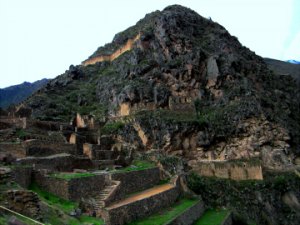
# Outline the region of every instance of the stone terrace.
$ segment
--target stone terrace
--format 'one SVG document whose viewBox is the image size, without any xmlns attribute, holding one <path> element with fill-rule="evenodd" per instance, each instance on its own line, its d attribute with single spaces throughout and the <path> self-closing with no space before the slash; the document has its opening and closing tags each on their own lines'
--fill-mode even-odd
<svg viewBox="0 0 300 225">
<path fill-rule="evenodd" d="M 134 220 L 148 216 L 165 208 L 171 205 L 178 199 L 180 194 L 180 190 L 177 184 L 177 178 L 171 183 L 157 186 L 132 195 L 117 202 L 113 203 L 107 207 L 102 210 L 102 216 L 107 224 L 108 225 L 122 225 L 134 221 Z"/>
</svg>

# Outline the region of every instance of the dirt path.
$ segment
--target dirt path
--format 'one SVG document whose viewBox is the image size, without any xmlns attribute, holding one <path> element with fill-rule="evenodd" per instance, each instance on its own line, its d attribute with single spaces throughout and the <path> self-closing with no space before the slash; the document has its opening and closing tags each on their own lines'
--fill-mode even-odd
<svg viewBox="0 0 300 225">
<path fill-rule="evenodd" d="M 165 184 L 163 185 L 157 186 L 146 190 L 133 195 L 125 199 L 115 203 L 108 207 L 106 208 L 109 209 L 118 208 L 118 207 L 134 202 L 160 193 L 170 189 L 174 188 L 174 186 L 170 184 Z"/>
</svg>

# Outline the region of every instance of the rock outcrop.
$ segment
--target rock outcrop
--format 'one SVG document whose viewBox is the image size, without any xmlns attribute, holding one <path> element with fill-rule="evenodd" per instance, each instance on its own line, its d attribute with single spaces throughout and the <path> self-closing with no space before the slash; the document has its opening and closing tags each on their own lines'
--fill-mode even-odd
<svg viewBox="0 0 300 225">
<path fill-rule="evenodd" d="M 7 208 L 8 208 L 19 213 L 30 217 L 39 220 L 41 217 L 41 213 L 40 202 L 38 197 L 37 194 L 31 191 L 23 190 L 10 190 L 6 192 L 6 196 L 5 197 L 7 204 Z"/>
</svg>

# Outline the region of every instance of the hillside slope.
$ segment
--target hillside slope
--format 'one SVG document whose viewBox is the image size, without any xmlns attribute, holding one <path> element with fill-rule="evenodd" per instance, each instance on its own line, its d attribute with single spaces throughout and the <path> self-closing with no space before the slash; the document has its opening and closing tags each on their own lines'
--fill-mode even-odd
<svg viewBox="0 0 300 225">
<path fill-rule="evenodd" d="M 271 70 L 272 70 L 278 75 L 289 75 L 293 77 L 298 83 L 299 86 L 300 84 L 300 66 L 299 64 L 295 64 L 278 60 L 267 58 L 264 59 L 264 60 Z"/>
<path fill-rule="evenodd" d="M 21 102 L 27 98 L 33 93 L 37 90 L 44 86 L 49 80 L 50 79 L 41 79 L 43 80 L 39 80 L 32 83 L 28 82 L 25 82 L 21 84 L 12 86 L 6 88 L 0 89 L 0 106 L 1 108 L 5 108 L 12 104 L 17 104 Z"/>
<path fill-rule="evenodd" d="M 111 43 L 99 48 L 88 59 L 90 63 L 85 65 L 71 66 L 68 71 L 49 82 L 45 87 L 26 101 L 26 105 L 33 109 L 33 117 L 43 120 L 53 120 L 70 121 L 76 113 L 95 115 L 96 120 L 106 121 L 116 129 L 110 130 L 121 141 L 133 144 L 139 149 L 161 149 L 168 153 L 186 159 L 189 166 L 196 168 L 200 160 L 228 160 L 259 157 L 267 168 L 289 168 L 299 161 L 300 150 L 299 146 L 300 126 L 299 99 L 295 98 L 299 93 L 296 83 L 290 76 L 275 75 L 267 66 L 262 58 L 240 44 L 237 38 L 230 35 L 224 27 L 208 19 L 202 17 L 195 12 L 182 6 L 174 5 L 147 15 L 135 25 L 116 35 Z"/>
</svg>

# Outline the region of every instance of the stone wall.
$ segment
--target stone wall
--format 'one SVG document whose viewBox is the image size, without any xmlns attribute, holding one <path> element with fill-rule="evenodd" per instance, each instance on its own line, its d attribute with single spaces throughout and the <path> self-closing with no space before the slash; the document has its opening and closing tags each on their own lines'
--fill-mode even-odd
<svg viewBox="0 0 300 225">
<path fill-rule="evenodd" d="M 175 187 L 168 190 L 152 196 L 115 208 L 113 207 L 111 208 L 109 207 L 103 210 L 103 217 L 107 225 L 122 225 L 141 218 L 146 217 L 163 209 L 171 205 L 178 199 L 180 192 L 178 188 L 174 186 Z"/>
<path fill-rule="evenodd" d="M 22 118 L 6 117 L 2 117 L 0 118 L 0 129 L 1 127 L 1 126 L 5 127 L 4 128 L 7 126 L 12 127 L 25 129 L 27 126 L 27 120 L 26 118 Z M 4 124 L 2 125 L 1 124 Z M 6 125 L 4 126 L 3 125 Z"/>
<path fill-rule="evenodd" d="M 82 198 L 85 198 L 97 195 L 105 187 L 107 180 L 107 174 L 98 174 L 93 176 L 76 178 L 70 179 L 69 180 L 65 179 L 52 177 L 49 175 L 45 175 L 39 172 L 35 173 L 35 182 L 44 190 L 51 193 L 56 195 L 64 199 L 78 201 Z"/>
<path fill-rule="evenodd" d="M 130 50 L 132 49 L 135 42 L 140 38 L 140 34 L 138 34 L 135 38 L 131 39 L 128 39 L 127 42 L 113 53 L 111 55 L 107 55 L 97 56 L 87 60 L 81 63 L 85 66 L 97 63 L 98 62 L 108 61 L 112 61 L 118 57 L 125 52 Z"/>
<path fill-rule="evenodd" d="M 191 97 L 177 96 L 173 96 L 169 98 L 169 109 L 179 111 L 177 110 L 181 111 L 186 110 L 191 111 L 189 110 L 194 110 L 194 106 L 193 101 Z"/>
<path fill-rule="evenodd" d="M 24 158 L 26 155 L 26 151 L 24 145 L 21 144 L 23 143 L 0 143 L 0 154 L 11 154 L 13 156 L 17 158 Z"/>
<path fill-rule="evenodd" d="M 195 221 L 201 217 L 205 210 L 205 206 L 203 201 L 201 200 L 200 199 L 197 203 L 186 210 L 174 219 L 171 221 L 165 224 L 166 225 L 191 225 L 195 223 Z"/>
<path fill-rule="evenodd" d="M 45 156 L 63 153 L 67 153 L 75 155 L 77 150 L 76 145 L 72 144 L 65 143 L 61 143 L 50 141 L 35 140 L 25 141 L 24 144 L 27 156 Z"/>
<path fill-rule="evenodd" d="M 69 199 L 72 200 L 78 201 L 82 198 L 84 198 L 94 196 L 99 194 L 102 189 L 104 189 L 108 179 L 108 175 L 104 174 L 97 174 L 97 175 L 89 177 L 84 177 L 76 179 L 71 179 L 69 182 Z"/>
<path fill-rule="evenodd" d="M 120 104 L 120 109 L 118 115 L 121 116 L 128 116 L 128 115 L 136 113 L 142 110 L 155 110 L 157 107 L 155 103 L 156 102 L 150 102 L 144 103 L 146 102 L 141 102 L 133 104 L 132 104 L 129 102 L 125 102 Z"/>
<path fill-rule="evenodd" d="M 90 160 L 90 159 L 83 157 L 75 157 L 71 155 L 65 154 L 60 154 L 58 155 L 54 155 L 46 157 L 29 157 L 22 159 L 20 159 L 17 163 L 20 165 L 32 165 L 34 169 L 44 169 L 54 171 L 72 171 L 75 169 L 91 169 L 95 168 L 95 165 Z"/>
<path fill-rule="evenodd" d="M 245 162 L 240 162 L 238 163 L 230 161 L 222 161 L 218 162 L 214 161 L 204 161 L 202 162 L 198 162 L 197 166 L 194 167 L 193 171 L 200 175 L 204 176 L 208 176 L 211 177 L 211 176 L 228 179 L 239 180 L 262 180 L 263 178 L 263 174 L 261 165 L 257 164 L 253 164 Z"/>
<path fill-rule="evenodd" d="M 126 172 L 122 172 L 112 173 L 110 176 L 111 180 L 119 181 L 121 182 L 118 189 L 114 194 L 114 198 L 110 198 L 110 202 L 106 202 L 107 206 L 110 203 L 123 198 L 127 195 L 136 192 L 144 190 L 159 184 L 160 180 L 160 171 L 158 167 L 154 167 L 156 168 L 152 168 L 143 170 Z"/>
<path fill-rule="evenodd" d="M 67 200 L 69 199 L 69 191 L 68 180 L 63 179 L 59 179 L 45 175 L 39 172 L 35 172 L 34 175 L 34 180 L 37 185 L 43 190 L 45 191 L 53 194 Z"/>
<path fill-rule="evenodd" d="M 51 131 L 72 130 L 73 130 L 73 128 L 70 124 L 66 123 L 50 121 L 41 121 L 37 120 L 27 119 L 27 128 L 33 128 L 31 127 L 37 128 L 42 130 Z"/>
<path fill-rule="evenodd" d="M 22 187 L 26 189 L 29 187 L 32 181 L 32 176 L 33 170 L 31 166 L 16 166 L 13 170 L 13 177 L 15 182 L 17 183 Z"/>
</svg>

